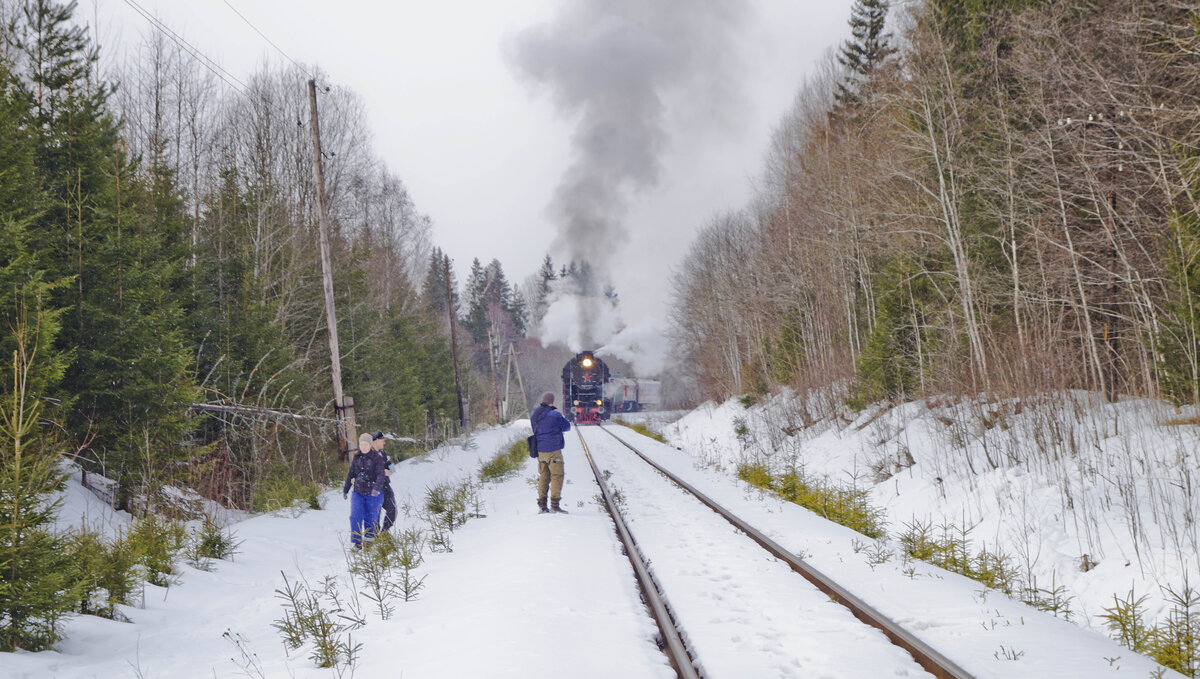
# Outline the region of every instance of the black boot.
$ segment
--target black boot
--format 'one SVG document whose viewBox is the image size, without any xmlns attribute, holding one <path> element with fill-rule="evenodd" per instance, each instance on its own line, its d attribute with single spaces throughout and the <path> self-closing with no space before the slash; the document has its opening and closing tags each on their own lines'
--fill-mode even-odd
<svg viewBox="0 0 1200 679">
<path fill-rule="evenodd" d="M 550 503 L 550 511 L 557 513 L 568 513 L 567 510 L 560 507 L 560 498 L 551 498 Z"/>
<path fill-rule="evenodd" d="M 550 510 L 547 507 L 547 498 L 538 498 L 537 502 L 539 509 L 539 513 L 549 513 Z"/>
</svg>

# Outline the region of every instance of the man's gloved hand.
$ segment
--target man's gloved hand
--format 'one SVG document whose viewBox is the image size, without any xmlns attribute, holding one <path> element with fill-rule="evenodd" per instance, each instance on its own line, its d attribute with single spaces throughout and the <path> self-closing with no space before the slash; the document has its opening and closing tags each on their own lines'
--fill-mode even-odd
<svg viewBox="0 0 1200 679">
<path fill-rule="evenodd" d="M 348 493 L 343 493 L 343 498 L 344 500 L 348 499 Z"/>
</svg>

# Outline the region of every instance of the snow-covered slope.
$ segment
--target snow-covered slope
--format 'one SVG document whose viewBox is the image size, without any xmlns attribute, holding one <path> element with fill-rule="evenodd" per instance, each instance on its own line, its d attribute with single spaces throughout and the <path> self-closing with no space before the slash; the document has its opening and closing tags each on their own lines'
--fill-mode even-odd
<svg viewBox="0 0 1200 679">
<path fill-rule="evenodd" d="M 663 427 L 669 439 L 701 464 L 722 467 L 731 473 L 740 462 L 759 461 L 778 469 L 793 465 L 837 482 L 869 489 L 872 503 L 885 509 L 893 537 L 914 521 L 971 528 L 974 547 L 1002 551 L 1019 571 L 1024 586 L 1045 590 L 1060 587 L 1072 621 L 1099 629 L 1114 596 L 1146 595 L 1149 622 L 1167 611 L 1164 588 L 1179 590 L 1186 581 L 1200 582 L 1196 517 L 1200 516 L 1200 481 L 1194 473 L 1200 464 L 1200 432 L 1195 413 L 1146 400 L 1127 400 L 1111 404 L 1086 392 L 1048 395 L 1036 402 L 1004 401 L 985 403 L 914 401 L 891 409 L 878 406 L 851 415 L 833 399 L 782 394 L 747 408 L 736 400 L 704 406 Z"/>
</svg>

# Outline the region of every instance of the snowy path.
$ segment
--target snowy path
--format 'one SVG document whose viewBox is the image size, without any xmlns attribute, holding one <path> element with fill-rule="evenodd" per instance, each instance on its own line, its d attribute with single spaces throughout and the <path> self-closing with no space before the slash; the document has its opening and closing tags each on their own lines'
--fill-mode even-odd
<svg viewBox="0 0 1200 679">
<path fill-rule="evenodd" d="M 653 641 L 657 630 L 641 604 L 636 586 L 607 517 L 589 501 L 595 487 L 583 474 L 586 462 L 573 456 L 568 459 L 571 516 L 539 516 L 529 480 L 534 466 L 527 463 L 520 477 L 482 487 L 485 518 L 473 519 L 452 534 L 454 552 L 428 554 L 418 574 L 428 576 L 418 601 L 398 603 L 394 617 L 384 622 L 375 614 L 352 638 L 363 645 L 358 663 L 343 676 L 359 679 L 439 679 L 462 677 L 530 679 L 591 678 L 670 679 L 674 674 Z M 220 562 L 212 573 L 181 567 L 180 582 L 168 589 L 148 587 L 145 608 L 124 608 L 132 625 L 81 615 L 70 620 L 58 652 L 0 654 L 0 677 L 7 679 L 100 679 L 327 678 L 339 676 L 332 670 L 315 668 L 306 648 L 287 655 L 272 623 L 283 614 L 274 590 L 282 585 L 282 570 L 293 582 L 301 572 L 314 585 L 326 575 L 344 577 L 347 569 L 342 546 L 348 535 L 348 505 L 337 490 L 326 494 L 327 509 L 294 517 L 265 515 L 251 518 L 233 527 L 243 546 L 233 562 Z M 399 503 L 419 506 L 427 486 L 477 475 L 480 462 L 522 435 L 520 424 L 476 434 L 469 449 L 454 448 L 401 463 L 393 480 Z M 238 649 L 222 635 L 228 630 L 243 639 L 243 648 L 256 656 L 260 669 L 247 668 Z M 402 515 L 398 527 L 423 523 Z"/>
<path fill-rule="evenodd" d="M 623 497 L 622 510 L 674 613 L 678 625 L 703 674 L 710 679 L 749 677 L 863 677 L 872 676 L 929 677 L 906 652 L 891 644 L 881 632 L 867 626 L 711 511 L 631 454 L 615 440 L 595 429 L 584 429 L 584 437 L 600 469 L 612 471 L 610 486 Z"/>
</svg>

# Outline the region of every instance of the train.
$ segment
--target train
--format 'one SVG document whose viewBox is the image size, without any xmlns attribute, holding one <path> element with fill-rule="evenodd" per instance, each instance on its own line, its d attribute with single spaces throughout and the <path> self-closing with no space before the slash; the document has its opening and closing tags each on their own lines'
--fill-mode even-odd
<svg viewBox="0 0 1200 679">
<path fill-rule="evenodd" d="M 577 354 L 565 364 L 562 371 L 563 389 L 563 413 L 571 422 L 579 424 L 598 424 L 610 418 L 613 412 L 633 412 L 656 408 L 660 401 L 661 385 L 658 381 L 612 375 L 606 363 L 589 350 Z"/>
</svg>

